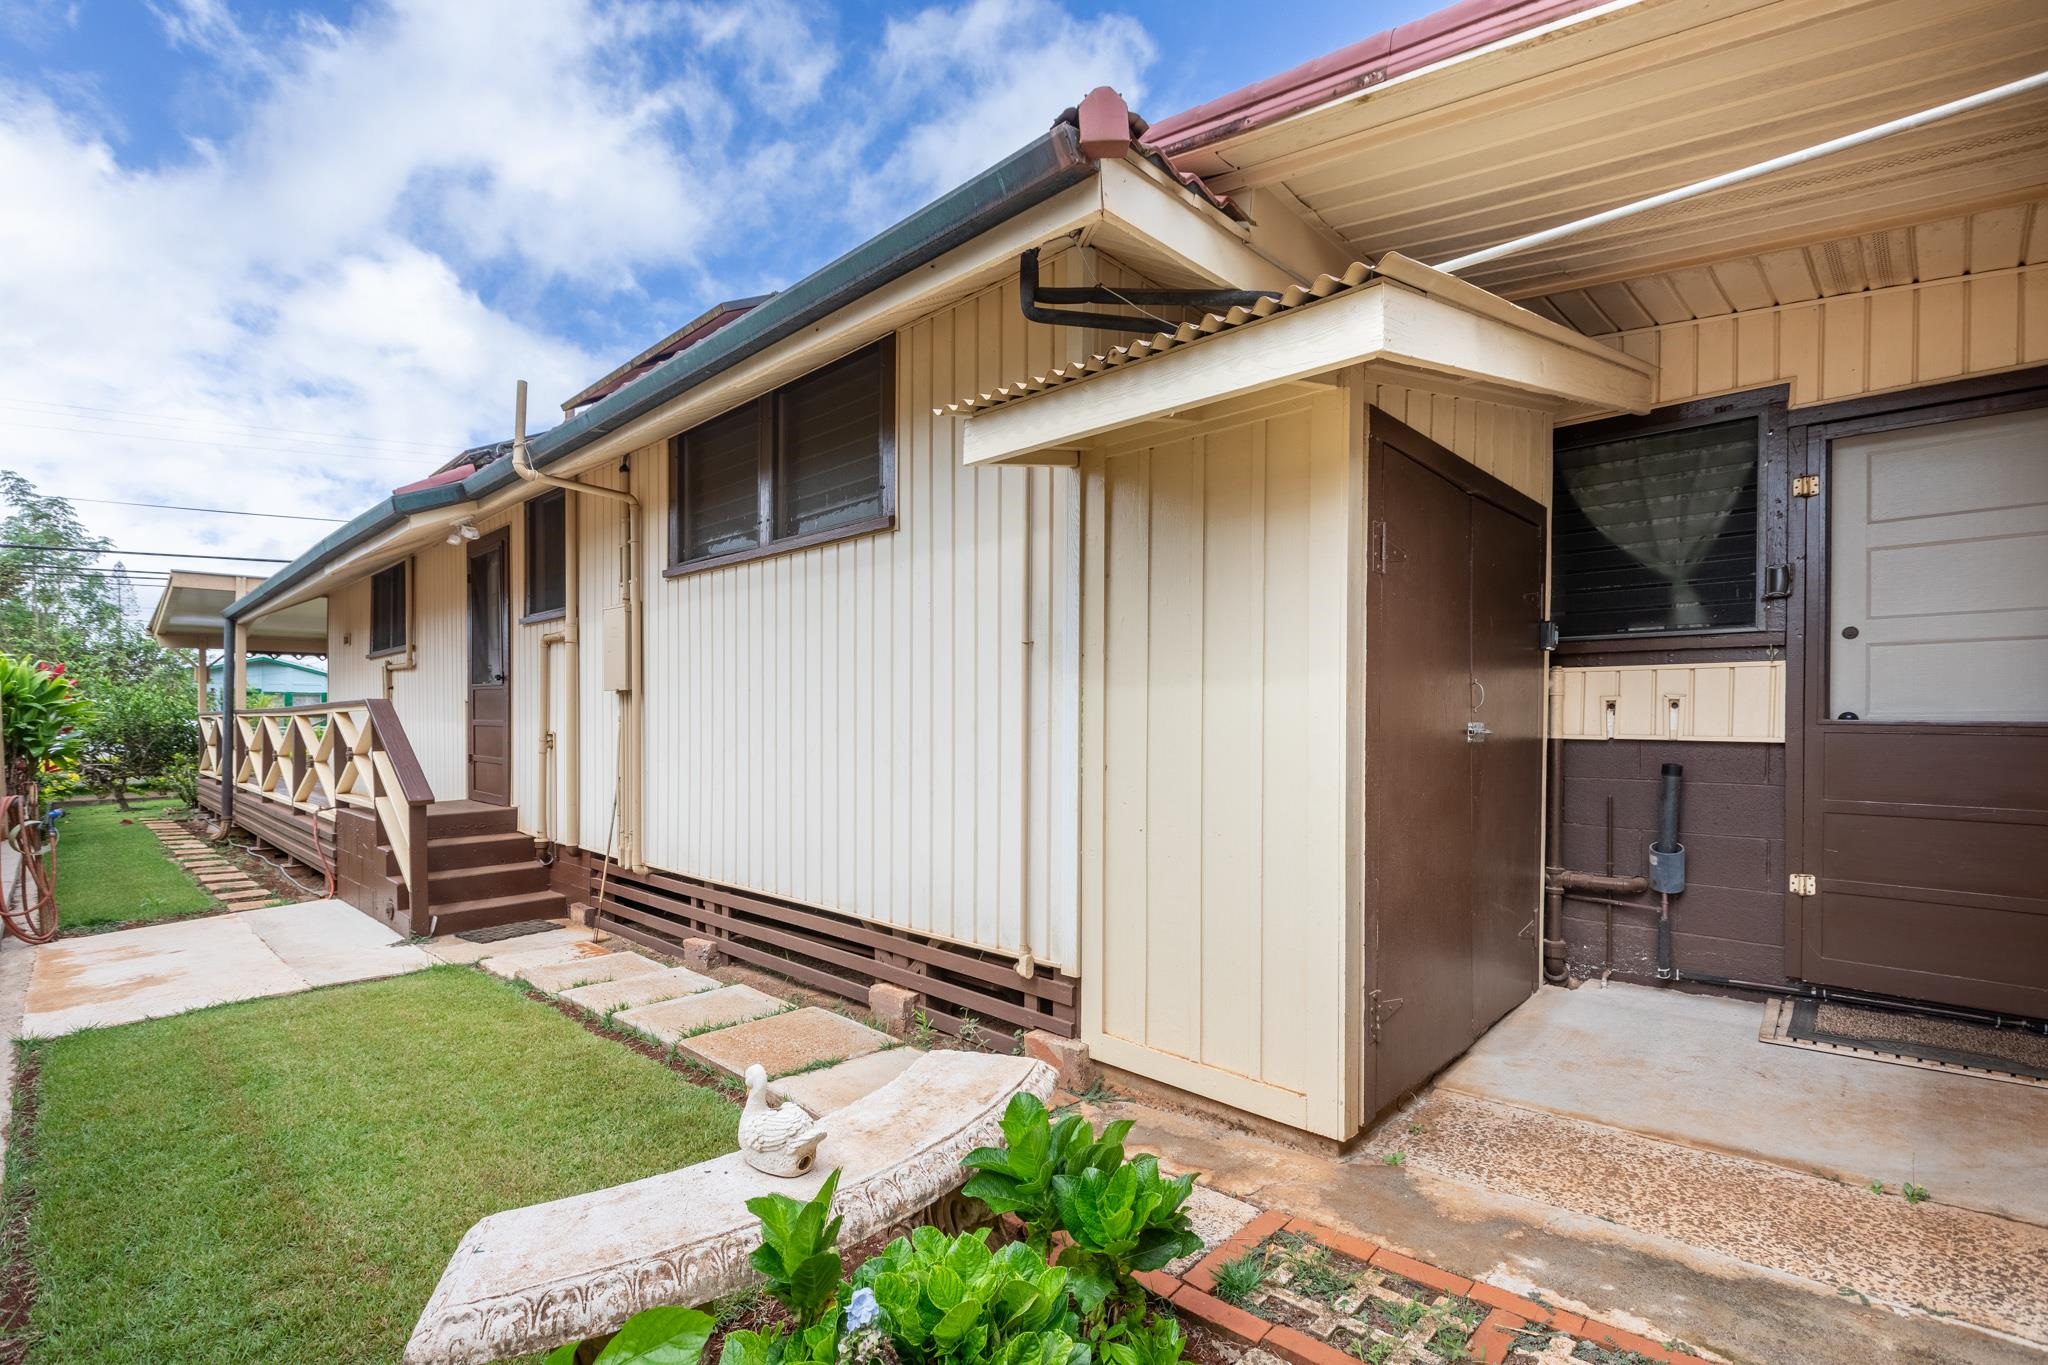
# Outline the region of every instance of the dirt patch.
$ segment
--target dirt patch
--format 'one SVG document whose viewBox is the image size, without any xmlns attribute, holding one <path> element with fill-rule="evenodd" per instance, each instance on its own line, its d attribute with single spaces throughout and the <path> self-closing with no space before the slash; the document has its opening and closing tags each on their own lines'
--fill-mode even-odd
<svg viewBox="0 0 2048 1365">
<path fill-rule="evenodd" d="M 25 1360 L 30 1344 L 30 1320 L 38 1285 L 29 1252 L 29 1227 L 35 1192 L 25 1176 L 8 1185 L 4 1202 L 4 1222 L 0 1222 L 0 1365 L 18 1365 Z M 22 1047 L 18 1053 L 12 1100 L 12 1114 L 7 1136 L 12 1166 L 27 1171 L 32 1154 L 39 1101 L 40 1052 Z"/>
<path fill-rule="evenodd" d="M 1298 1231 L 1280 1231 L 1216 1272 L 1215 1295 L 1267 1321 L 1297 1330 L 1365 1362 L 1455 1360 L 1466 1359 L 1468 1344 L 1490 1310 L 1478 1302 L 1422 1284 L 1337 1251 Z"/>
</svg>

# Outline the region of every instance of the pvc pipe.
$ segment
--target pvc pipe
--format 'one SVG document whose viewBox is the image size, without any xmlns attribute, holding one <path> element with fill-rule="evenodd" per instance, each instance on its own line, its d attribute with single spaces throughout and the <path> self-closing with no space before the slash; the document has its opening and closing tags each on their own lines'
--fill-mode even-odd
<svg viewBox="0 0 2048 1365">
<path fill-rule="evenodd" d="M 1438 263 L 1434 268 L 1451 273 L 1568 237 L 1601 225 L 1738 184 L 1899 133 L 1909 131 L 2048 85 L 2048 70 L 1950 102 L 1733 171 Z"/>
</svg>

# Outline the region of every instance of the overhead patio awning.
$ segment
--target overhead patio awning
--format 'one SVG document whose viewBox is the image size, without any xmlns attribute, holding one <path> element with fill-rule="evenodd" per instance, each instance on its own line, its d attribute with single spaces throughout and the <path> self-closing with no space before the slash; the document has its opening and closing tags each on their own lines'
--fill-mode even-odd
<svg viewBox="0 0 2048 1365">
<path fill-rule="evenodd" d="M 1363 364 L 1392 371 L 1411 386 L 1476 392 L 1555 410 L 1647 412 L 1653 405 L 1656 368 L 1420 263 L 1390 252 L 1372 267 L 1361 263 L 1249 309 L 1233 309 L 951 404 L 940 412 L 966 417 L 962 448 L 964 463 L 1066 463 L 1108 433 L 1167 419 L 1185 420 L 1209 405 Z"/>
<path fill-rule="evenodd" d="M 152 614 L 150 632 L 158 642 L 168 647 L 218 649 L 224 645 L 225 607 L 263 582 L 263 577 L 217 574 L 174 570 Z M 256 652 L 324 655 L 328 648 L 326 598 L 306 601 L 252 620 L 247 647 Z"/>
</svg>

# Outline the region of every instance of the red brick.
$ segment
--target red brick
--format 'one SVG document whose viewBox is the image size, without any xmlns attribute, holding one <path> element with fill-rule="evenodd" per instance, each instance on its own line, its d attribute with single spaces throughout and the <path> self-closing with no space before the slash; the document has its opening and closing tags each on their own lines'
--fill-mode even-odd
<svg viewBox="0 0 2048 1365">
<path fill-rule="evenodd" d="M 1500 1309 L 1533 1322 L 1549 1325 L 1553 1323 L 1553 1310 L 1484 1282 L 1474 1282 L 1468 1297 L 1491 1308 Z"/>
<path fill-rule="evenodd" d="M 1369 1262 L 1380 1250 L 1378 1245 L 1348 1234 L 1299 1218 L 1294 1218 L 1287 1223 L 1290 1230 L 1315 1240 L 1331 1250 L 1362 1262 Z"/>
<path fill-rule="evenodd" d="M 1521 1316 L 1496 1308 L 1473 1335 L 1466 1346 L 1471 1360 L 1488 1365 L 1501 1365 L 1518 1342 L 1512 1330 L 1527 1325 L 1528 1320 Z"/>
<path fill-rule="evenodd" d="M 1235 1246 L 1236 1250 L 1224 1259 L 1230 1260 L 1255 1247 L 1272 1235 L 1287 1226 L 1290 1221 L 1288 1214 L 1278 1210 L 1269 1210 L 1261 1213 L 1220 1247 L 1219 1251 Z"/>
<path fill-rule="evenodd" d="M 1185 1272 L 1181 1278 L 1184 1285 L 1189 1288 L 1206 1294 L 1214 1288 L 1214 1267 L 1221 1264 L 1213 1255 Z"/>
<path fill-rule="evenodd" d="M 1267 1322 L 1190 1286 L 1185 1286 L 1173 1299 L 1174 1309 L 1196 1318 L 1248 1344 L 1257 1345 L 1264 1341 L 1271 1327 Z"/>
<path fill-rule="evenodd" d="M 1383 1248 L 1373 1257 L 1372 1265 L 1425 1286 L 1462 1297 L 1470 1294 L 1474 1286 L 1470 1279 L 1450 1274 L 1420 1261 Z"/>
<path fill-rule="evenodd" d="M 1549 1325 L 1561 1332 L 1574 1337 L 1583 1337 L 1588 1329 L 1588 1320 L 1580 1315 L 1560 1309 L 1550 1310 Z"/>
<path fill-rule="evenodd" d="M 1290 1327 L 1275 1325 L 1262 1343 L 1263 1348 L 1299 1365 L 1357 1365 L 1357 1358 Z"/>
<path fill-rule="evenodd" d="M 1584 1332 L 1575 1335 L 1618 1351 L 1633 1352 L 1650 1360 L 1670 1365 L 1675 1359 L 1663 1344 L 1602 1322 L 1587 1320 Z"/>
<path fill-rule="evenodd" d="M 1170 1300 L 1182 1287 L 1182 1282 L 1174 1277 L 1159 1272 L 1147 1271 L 1136 1271 L 1134 1277 L 1145 1290 L 1162 1300 Z"/>
</svg>

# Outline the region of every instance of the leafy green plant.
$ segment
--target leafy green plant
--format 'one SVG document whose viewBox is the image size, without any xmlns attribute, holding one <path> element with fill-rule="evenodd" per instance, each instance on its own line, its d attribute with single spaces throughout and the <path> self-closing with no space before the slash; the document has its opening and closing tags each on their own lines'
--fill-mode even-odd
<svg viewBox="0 0 2048 1365">
<path fill-rule="evenodd" d="M 1232 1305 L 1241 1304 L 1260 1288 L 1266 1277 L 1266 1260 L 1255 1250 L 1226 1263 L 1217 1269 L 1213 1277 L 1213 1295 Z"/>
<path fill-rule="evenodd" d="M 714 1328 L 713 1318 L 697 1309 L 678 1307 L 658 1307 L 635 1314 L 599 1349 L 592 1342 L 566 1344 L 547 1355 L 545 1365 L 697 1365 Z"/>
<path fill-rule="evenodd" d="M 1883 1195 L 1887 1192 L 1885 1184 L 1880 1181 L 1874 1180 L 1870 1182 L 1868 1187 L 1873 1194 Z"/>
<path fill-rule="evenodd" d="M 842 1262 L 836 1247 L 844 1219 L 828 1217 L 841 1172 L 834 1169 L 811 1200 L 802 1202 L 781 1194 L 769 1194 L 747 1201 L 747 1207 L 761 1222 L 764 1243 L 751 1254 L 751 1264 L 765 1278 L 765 1292 L 789 1309 L 802 1333 L 822 1321 L 832 1309 L 839 1293 Z"/>
<path fill-rule="evenodd" d="M 778 1327 L 762 1333 L 750 1330 L 734 1331 L 726 1337 L 718 1365 L 834 1365 L 838 1355 L 839 1332 L 837 1320 L 827 1320 L 793 1332 Z M 679 1361 L 675 1365 L 691 1365 L 688 1361 Z"/>
<path fill-rule="evenodd" d="M 1075 1339 L 1079 1325 L 1068 1303 L 1069 1271 L 1046 1263 L 1026 1245 L 1017 1242 L 991 1252 L 986 1229 L 950 1238 L 934 1229 L 921 1227 L 860 1267 L 854 1278 L 855 1291 L 871 1290 L 898 1357 L 906 1365 L 932 1365 L 1000 1360 L 1025 1365 L 1085 1365 L 1089 1351 Z"/>
<path fill-rule="evenodd" d="M 1192 1172 L 1171 1180 L 1161 1175 L 1156 1157 L 1142 1155 L 1111 1170 L 1092 1165 L 1074 1176 L 1057 1175 L 1053 1182 L 1061 1224 L 1074 1243 L 1060 1253 L 1059 1263 L 1073 1271 L 1071 1293 L 1084 1316 L 1093 1314 L 1111 1299 L 1130 1307 L 1142 1307 L 1143 1297 L 1133 1272 L 1159 1270 L 1173 1260 L 1201 1249 L 1201 1238 L 1191 1230 L 1184 1206 L 1195 1182 Z"/>
<path fill-rule="evenodd" d="M 1901 1193 L 1908 1205 L 1916 1205 L 1927 1200 L 1931 1197 L 1929 1191 L 1924 1187 L 1911 1182 L 1906 1182 L 1901 1187 Z"/>
<path fill-rule="evenodd" d="M 1405 1151 L 1394 1151 L 1385 1154 L 1382 1158 L 1382 1163 L 1389 1166 L 1398 1167 L 1405 1165 L 1406 1157 Z"/>
<path fill-rule="evenodd" d="M 0 744 L 8 761 L 19 766 L 22 776 L 32 780 L 45 772 L 67 771 L 76 766 L 84 743 L 83 731 L 93 712 L 63 667 L 0 654 Z"/>
<path fill-rule="evenodd" d="M 1171 1314 L 1162 1313 L 1131 1325 L 1121 1333 L 1119 1339 L 1103 1343 L 1099 1353 L 1104 1365 L 1179 1365 L 1186 1344 L 1178 1322 Z"/>
<path fill-rule="evenodd" d="M 1011 1099 L 1002 1121 L 1004 1146 L 975 1149 L 961 1163 L 973 1173 L 962 1189 L 964 1194 L 982 1202 L 995 1214 L 1015 1214 L 1024 1223 L 1027 1242 L 1042 1256 L 1049 1254 L 1052 1234 L 1062 1226 L 1054 1183 L 1056 1179 L 1077 1177 L 1090 1168 L 1111 1172 L 1124 1163 L 1123 1142 L 1132 1124 L 1127 1120 L 1112 1122 L 1098 1135 L 1083 1115 L 1071 1114 L 1054 1123 L 1041 1100 L 1028 1093 L 1019 1093 Z"/>
</svg>

